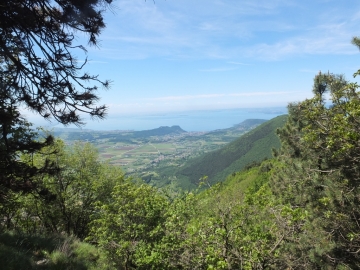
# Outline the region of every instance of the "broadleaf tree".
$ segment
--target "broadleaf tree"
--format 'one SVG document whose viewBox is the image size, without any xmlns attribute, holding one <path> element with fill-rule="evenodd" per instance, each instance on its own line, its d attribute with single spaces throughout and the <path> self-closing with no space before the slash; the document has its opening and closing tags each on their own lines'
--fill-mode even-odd
<svg viewBox="0 0 360 270">
<path fill-rule="evenodd" d="M 49 160 L 56 165 L 59 169 L 54 175 L 37 175 L 36 182 L 41 184 L 42 189 L 21 197 L 17 200 L 21 209 L 20 213 L 13 218 L 13 222 L 15 229 L 29 233 L 65 233 L 69 235 L 74 235 L 81 239 L 86 237 L 89 231 L 89 224 L 96 217 L 95 203 L 100 202 L 105 203 L 109 201 L 113 187 L 124 179 L 124 174 L 120 168 L 101 162 L 97 150 L 91 144 L 78 142 L 74 144 L 70 147 L 66 147 L 64 142 L 57 139 L 53 145 L 46 147 L 42 150 L 42 154 L 28 155 L 23 155 L 22 159 L 27 162 L 31 162 L 37 167 L 43 167 L 45 162 Z"/>
</svg>

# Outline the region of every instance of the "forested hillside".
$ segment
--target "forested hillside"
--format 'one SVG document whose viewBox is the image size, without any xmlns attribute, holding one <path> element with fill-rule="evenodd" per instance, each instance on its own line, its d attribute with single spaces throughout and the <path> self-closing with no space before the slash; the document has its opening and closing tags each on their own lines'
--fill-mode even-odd
<svg viewBox="0 0 360 270">
<path fill-rule="evenodd" d="M 263 160 L 272 156 L 271 149 L 280 147 L 280 141 L 276 134 L 276 129 L 282 127 L 286 120 L 286 115 L 277 117 L 262 124 L 256 128 L 218 150 L 206 154 L 197 158 L 189 160 L 176 174 L 179 181 L 187 181 L 191 183 L 195 186 L 199 183 L 199 179 L 206 176 L 211 184 L 224 180 L 227 175 L 240 170 L 252 163 L 260 162 Z"/>
</svg>

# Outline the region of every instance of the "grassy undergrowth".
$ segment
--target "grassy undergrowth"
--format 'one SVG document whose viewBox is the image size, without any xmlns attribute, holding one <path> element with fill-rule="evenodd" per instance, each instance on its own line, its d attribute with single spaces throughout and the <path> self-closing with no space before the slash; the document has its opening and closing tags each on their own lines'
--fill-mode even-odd
<svg viewBox="0 0 360 270">
<path fill-rule="evenodd" d="M 41 236 L 37 235 L 33 236 L 23 235 L 12 232 L 4 232 L 0 234 L 0 255 L 1 269 L 17 270 L 22 269 L 57 269 L 61 270 L 68 269 L 80 270 L 85 269 L 114 269 L 109 265 L 103 253 L 97 248 L 90 244 L 82 242 L 74 237 L 68 237 L 56 235 L 52 236 Z"/>
</svg>

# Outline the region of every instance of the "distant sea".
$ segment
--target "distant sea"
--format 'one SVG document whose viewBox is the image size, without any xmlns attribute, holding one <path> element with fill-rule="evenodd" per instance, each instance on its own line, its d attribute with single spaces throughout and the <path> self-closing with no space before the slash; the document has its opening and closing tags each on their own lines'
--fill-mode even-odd
<svg viewBox="0 0 360 270">
<path fill-rule="evenodd" d="M 240 123 L 247 119 L 264 119 L 268 120 L 280 115 L 287 113 L 287 109 L 283 107 L 278 107 L 276 108 L 253 108 L 239 109 L 217 110 L 196 111 L 178 112 L 145 115 L 123 116 L 116 117 L 109 115 L 105 120 L 99 121 L 88 121 L 84 129 L 105 130 L 136 130 L 134 131 L 153 129 L 162 126 L 170 126 L 177 125 L 186 131 L 210 131 L 212 130 L 228 128 Z"/>
</svg>

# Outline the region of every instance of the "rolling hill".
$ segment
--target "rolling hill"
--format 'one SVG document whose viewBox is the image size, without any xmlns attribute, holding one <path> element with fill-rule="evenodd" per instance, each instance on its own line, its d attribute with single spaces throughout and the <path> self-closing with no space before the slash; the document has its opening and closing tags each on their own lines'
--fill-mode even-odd
<svg viewBox="0 0 360 270">
<path fill-rule="evenodd" d="M 94 142 L 96 140 L 106 139 L 112 142 L 125 142 L 129 141 L 133 139 L 145 139 L 149 138 L 153 136 L 160 136 L 180 134 L 187 133 L 179 126 L 175 125 L 170 127 L 168 126 L 161 126 L 161 127 L 149 130 L 137 131 L 120 131 L 116 130 L 108 131 L 84 130 L 68 129 L 61 129 L 59 128 L 54 130 L 53 133 L 55 136 L 59 137 L 68 141 L 73 141 L 78 140 Z"/>
<path fill-rule="evenodd" d="M 215 183 L 223 180 L 229 175 L 242 169 L 249 164 L 254 162 L 258 162 L 271 157 L 271 148 L 280 148 L 280 142 L 276 134 L 276 129 L 282 127 L 285 123 L 287 117 L 286 115 L 282 115 L 266 122 L 242 136 L 238 139 L 217 150 L 196 158 L 188 160 L 176 173 L 176 178 L 183 183 L 179 183 L 182 187 L 189 186 L 195 186 L 199 183 L 199 179 L 207 175 L 209 183 Z"/>
</svg>

